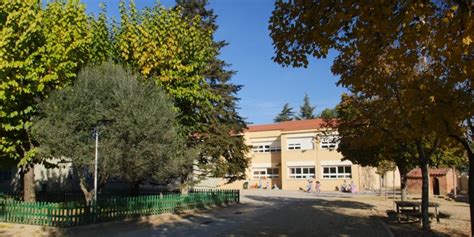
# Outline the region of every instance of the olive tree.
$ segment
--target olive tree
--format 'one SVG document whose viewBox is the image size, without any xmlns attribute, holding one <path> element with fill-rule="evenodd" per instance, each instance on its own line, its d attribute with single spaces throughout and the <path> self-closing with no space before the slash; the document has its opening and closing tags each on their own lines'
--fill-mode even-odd
<svg viewBox="0 0 474 237">
<path fill-rule="evenodd" d="M 195 153 L 191 150 L 185 149 L 185 139 L 180 136 L 176 127 L 176 114 L 172 102 L 159 87 L 152 82 L 143 80 L 118 66 L 109 62 L 95 67 L 87 67 L 79 73 L 78 78 L 73 86 L 53 93 L 39 105 L 40 115 L 35 120 L 33 131 L 35 138 L 40 142 L 39 153 L 43 156 L 70 159 L 79 176 L 81 189 L 85 196 L 86 201 L 91 201 L 94 194 L 90 177 L 94 168 L 94 133 L 99 132 L 99 147 L 98 178 L 99 188 L 103 187 L 111 176 L 119 176 L 129 181 L 135 191 L 140 182 L 146 179 L 163 179 L 176 173 L 184 164 L 188 165 Z"/>
</svg>

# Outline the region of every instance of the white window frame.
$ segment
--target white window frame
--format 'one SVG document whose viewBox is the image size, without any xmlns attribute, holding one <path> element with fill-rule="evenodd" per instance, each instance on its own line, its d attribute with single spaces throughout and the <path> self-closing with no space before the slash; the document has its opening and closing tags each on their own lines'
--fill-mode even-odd
<svg viewBox="0 0 474 237">
<path fill-rule="evenodd" d="M 294 167 L 288 167 L 288 178 L 291 179 L 306 179 L 315 178 L 316 176 L 316 171 L 315 166 L 296 166 Z"/>
<path fill-rule="evenodd" d="M 262 145 L 252 145 L 252 151 L 255 153 L 260 153 L 277 152 L 281 152 L 281 148 L 280 146 Z"/>
<path fill-rule="evenodd" d="M 324 136 L 321 138 L 320 147 L 321 149 L 325 149 L 332 150 L 336 149 L 338 145 L 338 141 L 337 136 Z"/>
<path fill-rule="evenodd" d="M 263 153 L 270 152 L 270 145 L 253 145 L 252 147 L 252 151 L 256 153 Z"/>
<path fill-rule="evenodd" d="M 252 175 L 253 179 L 266 178 L 274 179 L 275 178 L 279 178 L 279 168 L 273 167 L 269 168 L 252 168 Z M 255 173 L 258 172 L 257 174 Z"/>
<path fill-rule="evenodd" d="M 324 165 L 326 166 L 322 166 L 322 178 L 325 179 L 351 179 L 352 177 L 352 166 L 350 165 Z M 349 174 L 346 170 L 348 166 L 350 170 Z M 340 173 L 340 169 L 341 167 L 343 171 L 341 172 Z M 324 172 L 326 168 L 328 172 Z"/>
<path fill-rule="evenodd" d="M 301 143 L 290 143 L 292 144 L 288 144 L 288 150 L 301 150 Z"/>
</svg>

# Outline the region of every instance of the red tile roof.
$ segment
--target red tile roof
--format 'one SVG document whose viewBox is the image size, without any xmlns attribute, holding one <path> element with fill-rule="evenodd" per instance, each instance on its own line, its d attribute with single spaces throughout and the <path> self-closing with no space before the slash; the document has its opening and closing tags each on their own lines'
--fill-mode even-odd
<svg viewBox="0 0 474 237">
<path fill-rule="evenodd" d="M 277 123 L 271 124 L 253 125 L 249 125 L 247 130 L 245 131 L 248 132 L 271 131 L 273 130 L 288 131 L 306 130 L 313 129 L 318 129 L 325 126 L 326 122 L 322 119 L 309 119 L 307 120 L 298 120 L 288 121 Z"/>
<path fill-rule="evenodd" d="M 449 172 L 450 168 L 430 168 L 429 171 L 430 176 L 444 176 Z M 420 178 L 422 177 L 420 168 L 418 168 L 411 170 L 407 175 L 407 177 L 412 178 Z"/>
</svg>

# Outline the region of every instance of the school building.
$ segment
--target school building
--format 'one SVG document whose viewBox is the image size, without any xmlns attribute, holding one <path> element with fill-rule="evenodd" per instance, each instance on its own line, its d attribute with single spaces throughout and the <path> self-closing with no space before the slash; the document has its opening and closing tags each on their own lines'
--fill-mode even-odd
<svg viewBox="0 0 474 237">
<path fill-rule="evenodd" d="M 377 189 L 384 185 L 392 186 L 393 181 L 392 174 L 387 174 L 383 182 L 372 167 L 362 167 L 347 160 L 343 160 L 342 154 L 337 151 L 337 131 L 327 128 L 323 119 L 312 119 L 308 120 L 298 120 L 262 125 L 250 125 L 243 135 L 247 144 L 252 147 L 248 155 L 252 161 L 247 171 L 247 179 L 220 186 L 226 188 L 243 188 L 246 182 L 250 188 L 261 186 L 270 188 L 275 185 L 279 188 L 285 190 L 294 190 L 305 189 L 309 179 L 321 182 L 321 190 L 332 191 L 344 184 L 354 183 L 358 190 L 372 190 Z M 398 172 L 396 172 L 395 183 L 399 188 L 400 182 Z"/>
</svg>

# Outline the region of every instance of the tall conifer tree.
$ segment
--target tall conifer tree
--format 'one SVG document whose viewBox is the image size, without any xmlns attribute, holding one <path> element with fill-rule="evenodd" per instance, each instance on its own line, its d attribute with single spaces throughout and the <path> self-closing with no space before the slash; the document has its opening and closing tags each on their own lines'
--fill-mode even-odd
<svg viewBox="0 0 474 237">
<path fill-rule="evenodd" d="M 288 105 L 290 104 L 286 103 L 282 109 L 282 111 L 275 117 L 274 122 L 278 122 L 289 121 L 293 120 L 294 115 L 293 108 Z"/>
<path fill-rule="evenodd" d="M 230 181 L 245 178 L 245 170 L 248 166 L 248 160 L 245 156 L 245 153 L 248 149 L 241 134 L 246 127 L 245 121 L 238 113 L 237 103 L 240 99 L 235 96 L 242 87 L 229 82 L 236 71 L 228 70 L 229 64 L 218 58 L 219 53 L 222 48 L 228 44 L 226 41 L 214 41 L 213 45 L 216 51 L 216 55 L 210 62 L 208 69 L 205 73 L 205 77 L 211 92 L 221 98 L 211 101 L 213 107 L 208 107 L 206 111 L 202 111 L 202 125 L 200 133 L 198 137 L 194 137 L 193 142 L 201 145 L 201 155 L 198 163 L 199 167 L 205 174 L 213 176 L 226 178 Z M 211 9 L 206 8 L 207 0 L 177 0 L 177 6 L 182 8 L 183 17 L 190 19 L 200 15 L 203 30 L 208 30 L 215 32 L 218 27 L 215 22 L 217 17 Z"/>
<path fill-rule="evenodd" d="M 294 117 L 299 120 L 311 119 L 315 118 L 314 113 L 315 107 L 311 105 L 309 97 L 307 94 L 305 94 L 304 101 L 303 105 L 300 108 L 300 112 L 299 116 Z"/>
</svg>

